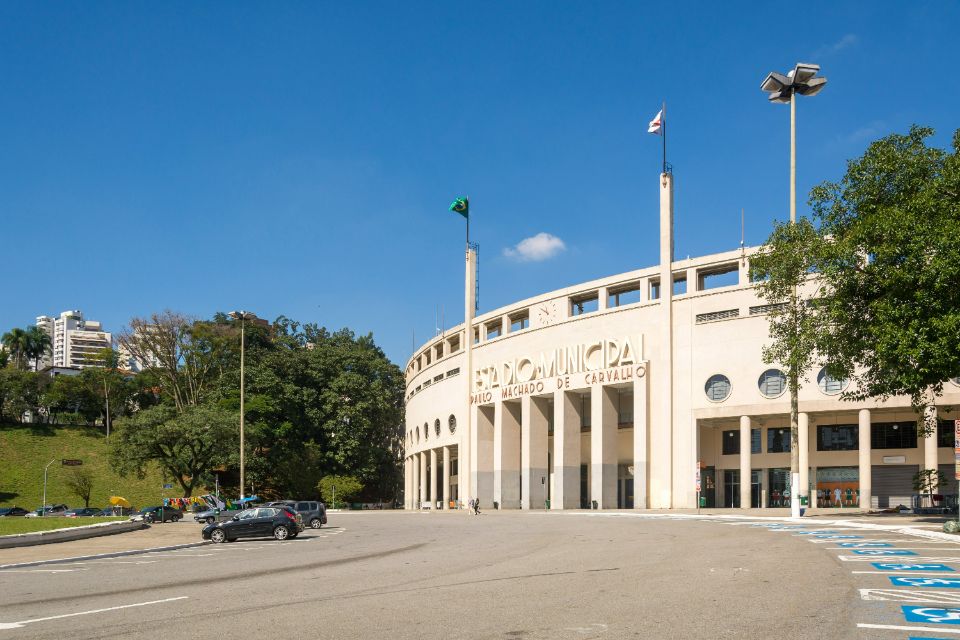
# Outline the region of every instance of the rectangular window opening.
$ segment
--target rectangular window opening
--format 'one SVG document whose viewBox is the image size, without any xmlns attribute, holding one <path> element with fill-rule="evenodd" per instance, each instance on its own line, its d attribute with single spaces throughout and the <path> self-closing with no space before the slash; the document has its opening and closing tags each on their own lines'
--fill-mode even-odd
<svg viewBox="0 0 960 640">
<path fill-rule="evenodd" d="M 857 450 L 859 447 L 859 429 L 857 424 L 844 424 L 842 425 L 826 425 L 817 427 L 817 451 L 844 451 Z"/>
<path fill-rule="evenodd" d="M 687 285 L 686 274 L 674 274 L 672 280 L 673 278 L 673 295 L 682 295 L 686 293 L 687 289 Z"/>
<path fill-rule="evenodd" d="M 570 309 L 571 316 L 578 316 L 594 312 L 598 310 L 598 295 L 596 291 L 589 294 L 570 298 Z"/>
<path fill-rule="evenodd" d="M 454 353 L 459 351 L 460 345 L 460 339 L 459 335 L 451 337 L 447 342 L 448 344 L 448 353 Z"/>
<path fill-rule="evenodd" d="M 524 330 L 529 327 L 529 311 L 510 316 L 510 331 L 511 333 Z"/>
<path fill-rule="evenodd" d="M 697 272 L 698 290 L 703 291 L 721 287 L 732 286 L 739 284 L 739 264 L 735 262 L 724 265 L 706 268 Z"/>
<path fill-rule="evenodd" d="M 608 290 L 608 308 L 613 308 L 635 303 L 639 303 L 641 300 L 640 283 L 623 286 Z"/>
<path fill-rule="evenodd" d="M 486 325 L 486 339 L 489 340 L 499 337 L 501 334 L 502 328 L 502 324 L 499 320 L 497 322 Z"/>
<path fill-rule="evenodd" d="M 651 279 L 649 282 L 649 300 L 655 300 L 660 298 L 660 283 L 659 279 Z"/>
</svg>

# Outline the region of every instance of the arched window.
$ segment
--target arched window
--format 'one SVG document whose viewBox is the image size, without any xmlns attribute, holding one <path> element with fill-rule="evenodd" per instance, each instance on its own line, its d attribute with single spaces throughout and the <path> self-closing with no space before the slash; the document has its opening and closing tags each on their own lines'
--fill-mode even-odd
<svg viewBox="0 0 960 640">
<path fill-rule="evenodd" d="M 762 395 L 768 398 L 776 398 L 783 394 L 786 387 L 786 378 L 784 373 L 777 369 L 768 369 L 762 373 L 758 380 L 758 386 Z"/>
<path fill-rule="evenodd" d="M 730 395 L 731 387 L 730 381 L 724 374 L 715 374 L 708 379 L 705 386 L 705 391 L 708 398 L 712 401 L 719 402 L 724 400 Z"/>
<path fill-rule="evenodd" d="M 843 378 L 839 379 L 835 378 L 828 373 L 825 366 L 819 373 L 817 377 L 817 384 L 823 394 L 830 395 L 835 395 L 840 393 L 845 390 L 849 383 L 849 379 Z"/>
<path fill-rule="evenodd" d="M 436 418 L 434 428 L 435 426 L 435 433 L 438 438 L 440 436 L 441 428 L 441 424 L 439 419 L 437 419 Z"/>
<path fill-rule="evenodd" d="M 424 434 L 424 440 L 427 440 L 429 437 L 429 424 L 425 422 L 423 426 Z"/>
<path fill-rule="evenodd" d="M 416 441 L 419 442 L 420 438 L 420 431 L 418 426 L 416 429 Z"/>
<path fill-rule="evenodd" d="M 455 416 L 451 413 L 448 420 L 448 425 L 450 433 L 452 434 L 456 433 L 457 423 Z"/>
</svg>

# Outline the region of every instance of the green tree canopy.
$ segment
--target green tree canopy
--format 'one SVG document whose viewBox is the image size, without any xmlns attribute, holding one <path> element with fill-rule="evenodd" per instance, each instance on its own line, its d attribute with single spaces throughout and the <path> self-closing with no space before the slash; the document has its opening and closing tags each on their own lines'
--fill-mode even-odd
<svg viewBox="0 0 960 640">
<path fill-rule="evenodd" d="M 849 162 L 845 176 L 838 182 L 825 182 L 813 189 L 810 201 L 822 240 L 815 267 L 828 294 L 822 299 L 823 322 L 818 348 L 835 370 L 856 381 L 845 396 L 854 399 L 907 395 L 921 413 L 936 400 L 944 381 L 960 374 L 960 130 L 954 132 L 952 153 L 925 144 L 933 129 L 913 126 L 907 135 L 891 135 L 872 143 L 862 157 Z"/>
</svg>

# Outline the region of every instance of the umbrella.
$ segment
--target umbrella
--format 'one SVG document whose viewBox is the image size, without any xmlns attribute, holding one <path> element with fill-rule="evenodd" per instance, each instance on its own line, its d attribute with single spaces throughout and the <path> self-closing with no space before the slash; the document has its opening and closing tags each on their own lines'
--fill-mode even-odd
<svg viewBox="0 0 960 640">
<path fill-rule="evenodd" d="M 128 500 L 122 497 L 118 496 L 111 496 L 109 499 L 110 504 L 114 506 L 119 506 L 124 508 L 128 508 L 131 506 Z"/>
</svg>

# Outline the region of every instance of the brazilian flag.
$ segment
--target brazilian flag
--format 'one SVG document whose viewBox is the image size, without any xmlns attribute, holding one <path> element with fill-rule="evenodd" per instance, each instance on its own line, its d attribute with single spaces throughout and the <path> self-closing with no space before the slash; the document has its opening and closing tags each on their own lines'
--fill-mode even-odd
<svg viewBox="0 0 960 640">
<path fill-rule="evenodd" d="M 458 213 L 464 217 L 465 219 L 469 217 L 469 199 L 466 197 L 458 197 L 451 203 L 449 210 Z"/>
</svg>

